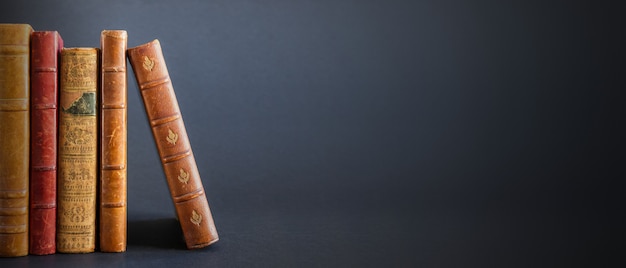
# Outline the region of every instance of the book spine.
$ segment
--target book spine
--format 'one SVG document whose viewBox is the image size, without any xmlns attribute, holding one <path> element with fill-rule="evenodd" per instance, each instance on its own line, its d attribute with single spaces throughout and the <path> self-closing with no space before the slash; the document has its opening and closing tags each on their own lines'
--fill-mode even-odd
<svg viewBox="0 0 626 268">
<path fill-rule="evenodd" d="M 61 55 L 59 102 L 59 129 L 58 174 L 57 235 L 57 251 L 64 253 L 84 253 L 93 252 L 95 248 L 96 206 L 97 173 L 98 169 L 97 160 L 97 90 L 98 86 L 99 50 L 95 48 L 63 48 Z"/>
<path fill-rule="evenodd" d="M 29 169 L 29 140 L 30 136 L 29 103 L 30 80 L 29 75 L 30 62 L 29 58 L 31 27 L 25 24 L 0 24 L 0 257 L 9 257 L 24 256 L 28 254 L 28 227 Z"/>
<path fill-rule="evenodd" d="M 139 87 L 165 175 L 187 246 L 189 249 L 205 247 L 217 241 L 218 236 L 193 154 L 179 107 L 167 69 L 159 41 L 155 40 L 146 44 L 129 49 L 127 53 Z"/>
<path fill-rule="evenodd" d="M 127 33 L 122 30 L 106 30 L 101 33 L 101 66 L 100 145 L 100 239 L 100 250 L 104 252 L 122 252 L 126 251 L 127 225 L 127 89 L 126 61 Z"/>
<path fill-rule="evenodd" d="M 30 176 L 30 208 L 29 223 L 30 229 L 29 254 L 42 255 L 55 253 L 56 211 L 56 197 L 57 129 L 58 57 L 63 46 L 62 40 L 56 31 L 35 31 L 31 39 L 31 141 Z"/>
</svg>

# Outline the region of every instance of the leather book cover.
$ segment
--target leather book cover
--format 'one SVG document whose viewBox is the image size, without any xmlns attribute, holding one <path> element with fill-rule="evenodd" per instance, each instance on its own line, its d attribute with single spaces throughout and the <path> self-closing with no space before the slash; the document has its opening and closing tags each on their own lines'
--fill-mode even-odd
<svg viewBox="0 0 626 268">
<path fill-rule="evenodd" d="M 28 254 L 28 214 L 29 192 L 30 117 L 29 110 L 30 77 L 29 73 L 30 63 L 30 38 L 33 30 L 29 24 L 0 24 L 0 257 L 9 257 L 24 256 Z"/>
<path fill-rule="evenodd" d="M 155 40 L 148 43 L 129 49 L 127 53 L 141 94 L 165 175 L 183 233 L 187 248 L 191 249 L 205 247 L 217 241 L 218 236 L 186 131 L 179 107 L 164 59 L 159 41 Z"/>
<path fill-rule="evenodd" d="M 31 38 L 31 138 L 30 177 L 29 254 L 42 255 L 55 253 L 56 246 L 55 242 L 56 222 L 57 137 L 58 67 L 58 58 L 64 43 L 57 31 L 35 31 Z"/>
<path fill-rule="evenodd" d="M 127 32 L 122 30 L 106 30 L 101 32 L 101 69 L 100 134 L 100 211 L 99 240 L 100 250 L 104 252 L 122 252 L 126 251 L 127 229 L 127 88 L 126 58 L 127 38 Z"/>
<path fill-rule="evenodd" d="M 63 253 L 83 253 L 94 252 L 95 246 L 97 177 L 98 173 L 97 156 L 97 140 L 98 134 L 97 121 L 97 100 L 99 69 L 99 50 L 95 48 L 63 48 L 61 56 L 59 103 L 58 182 L 57 187 L 57 251 Z"/>
</svg>

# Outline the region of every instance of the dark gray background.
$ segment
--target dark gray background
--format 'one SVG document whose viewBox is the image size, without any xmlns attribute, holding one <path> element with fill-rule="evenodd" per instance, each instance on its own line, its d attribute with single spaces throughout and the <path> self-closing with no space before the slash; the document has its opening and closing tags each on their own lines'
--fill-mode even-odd
<svg viewBox="0 0 626 268">
<path fill-rule="evenodd" d="M 131 47 L 159 38 L 221 239 L 212 247 L 188 252 L 184 245 L 134 78 L 129 74 L 128 252 L 121 254 L 61 254 L 0 260 L 0 266 L 144 266 L 224 267 L 379 266 L 472 267 L 599 266 L 624 262 L 625 228 L 624 116 L 626 56 L 624 6 L 591 1 L 437 1 L 284 1 L 107 1 L 11 1 L 1 4 L 0 21 L 29 23 L 37 30 L 59 30 L 67 47 L 97 47 L 102 29 L 127 29 Z"/>
</svg>

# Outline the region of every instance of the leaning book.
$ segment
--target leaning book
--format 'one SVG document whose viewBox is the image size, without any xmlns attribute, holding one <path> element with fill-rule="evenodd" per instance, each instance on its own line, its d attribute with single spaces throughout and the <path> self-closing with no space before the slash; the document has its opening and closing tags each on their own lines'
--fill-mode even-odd
<svg viewBox="0 0 626 268">
<path fill-rule="evenodd" d="M 191 249 L 205 247 L 218 241 L 218 236 L 195 160 L 186 131 L 178 104 L 158 39 L 148 43 L 129 49 L 127 53 L 141 94 L 165 175 L 183 233 L 187 248 Z"/>
</svg>

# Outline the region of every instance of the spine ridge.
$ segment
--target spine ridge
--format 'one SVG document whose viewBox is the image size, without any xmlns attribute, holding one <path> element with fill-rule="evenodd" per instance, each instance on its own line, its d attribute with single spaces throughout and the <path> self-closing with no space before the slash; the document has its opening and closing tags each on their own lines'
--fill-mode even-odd
<svg viewBox="0 0 626 268">
<path fill-rule="evenodd" d="M 17 98 L 13 99 L 0 99 L 0 111 L 4 111 L 11 112 L 16 111 L 14 112 L 27 111 L 29 110 L 29 99 L 27 98 Z"/>
<path fill-rule="evenodd" d="M 56 203 L 52 204 L 31 204 L 31 207 L 41 209 L 55 209 L 56 207 Z"/>
<path fill-rule="evenodd" d="M 0 198 L 4 199 L 8 199 L 23 198 L 28 196 L 28 190 L 4 190 L 0 191 Z M 1 210 L 3 208 L 1 207 L 0 207 Z"/>
<path fill-rule="evenodd" d="M 178 196 L 174 197 L 174 202 L 178 204 L 181 203 L 183 203 L 196 198 L 204 194 L 204 190 L 201 188 L 199 188 L 194 191 Z"/>
<path fill-rule="evenodd" d="M 165 84 L 170 82 L 170 78 L 168 75 L 167 77 L 163 77 L 149 81 L 147 81 L 141 84 L 139 84 L 140 89 L 143 91 L 143 90 L 147 90 L 155 88 L 160 85 Z"/>
<path fill-rule="evenodd" d="M 32 171 L 39 172 L 55 171 L 56 169 L 56 165 L 51 165 L 47 166 L 30 166 L 32 167 Z"/>
<path fill-rule="evenodd" d="M 126 67 L 124 66 L 108 66 L 106 67 L 102 67 L 102 72 L 105 73 L 126 73 Z"/>
<path fill-rule="evenodd" d="M 104 170 L 123 170 L 127 167 L 123 164 L 119 164 L 121 165 L 103 165 L 102 168 Z"/>
<path fill-rule="evenodd" d="M 165 163 L 169 163 L 177 161 L 185 158 L 191 155 L 191 150 L 187 150 L 180 153 L 168 156 L 162 158 L 162 162 Z"/>
<path fill-rule="evenodd" d="M 125 207 L 127 204 L 124 202 L 116 202 L 108 203 L 103 202 L 101 205 L 106 208 L 118 208 Z"/>
<path fill-rule="evenodd" d="M 57 105 L 54 103 L 43 103 L 39 104 L 32 104 L 32 109 L 35 110 L 48 110 L 52 109 L 55 110 L 57 109 Z"/>
<path fill-rule="evenodd" d="M 161 125 L 177 120 L 181 118 L 181 114 L 180 113 L 176 113 L 176 114 L 169 116 L 162 117 L 157 119 L 154 119 L 150 121 L 151 126 L 153 127 Z"/>
<path fill-rule="evenodd" d="M 127 109 L 126 105 L 124 104 L 102 104 L 102 109 L 107 110 L 122 110 Z"/>
<path fill-rule="evenodd" d="M 57 72 L 57 68 L 55 67 L 33 67 L 33 73 L 37 73 L 35 74 L 42 73 L 51 73 L 49 72 L 55 73 Z"/>
<path fill-rule="evenodd" d="M 14 208 L 0 208 L 0 216 L 14 216 L 27 215 L 28 213 L 28 208 L 26 207 L 18 207 Z M 7 198 L 10 199 L 12 198 Z"/>
</svg>

